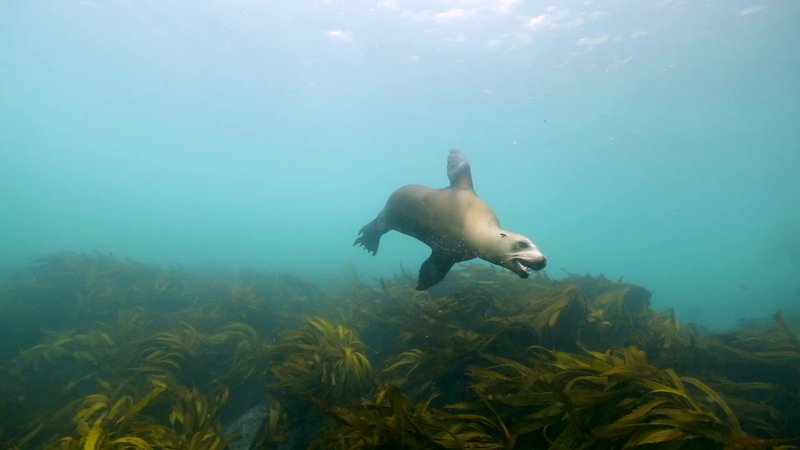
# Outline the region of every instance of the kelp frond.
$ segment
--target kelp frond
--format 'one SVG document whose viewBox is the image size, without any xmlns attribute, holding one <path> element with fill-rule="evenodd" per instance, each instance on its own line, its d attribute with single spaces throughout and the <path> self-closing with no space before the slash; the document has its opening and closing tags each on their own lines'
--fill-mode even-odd
<svg viewBox="0 0 800 450">
<path fill-rule="evenodd" d="M 365 353 L 366 347 L 359 339 L 355 331 L 341 324 L 334 324 L 320 317 L 308 317 L 304 327 L 282 333 L 280 342 L 266 346 L 266 356 L 273 362 L 268 372 L 269 385 L 279 394 L 283 391 L 296 397 L 309 392 L 325 400 L 356 398 L 372 385 L 373 374 L 372 365 Z"/>
</svg>

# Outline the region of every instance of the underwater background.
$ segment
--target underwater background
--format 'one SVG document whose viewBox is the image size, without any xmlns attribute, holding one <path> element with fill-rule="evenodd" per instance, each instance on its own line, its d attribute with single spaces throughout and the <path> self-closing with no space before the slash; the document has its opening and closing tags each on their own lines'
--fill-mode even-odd
<svg viewBox="0 0 800 450">
<path fill-rule="evenodd" d="M 0 171 L 4 268 L 21 267 L 30 257 L 58 250 L 96 250 L 158 263 L 254 266 L 326 277 L 350 260 L 369 279 L 418 268 L 428 248 L 412 239 L 390 232 L 376 258 L 350 246 L 359 228 L 375 216 L 392 190 L 407 183 L 446 186 L 445 162 L 448 148 L 459 147 L 470 157 L 477 193 L 494 208 L 504 227 L 531 236 L 549 258 L 548 274 L 599 273 L 643 284 L 655 292 L 654 303 L 716 328 L 798 304 L 800 159 L 800 101 L 799 6 L 795 2 L 583 1 L 553 3 L 515 0 L 312 2 L 230 1 L 11 1 L 0 6 Z"/>
<path fill-rule="evenodd" d="M 409 448 L 560 448 L 627 448 L 667 441 L 665 448 L 791 448 L 800 427 L 800 345 L 796 335 L 800 321 L 800 51 L 800 3 L 788 1 L 660 1 L 390 0 L 358 1 L 154 0 L 3 1 L 0 5 L 0 237 L 0 448 L 222 448 L 232 443 L 231 426 L 252 411 L 259 426 L 258 448 Z M 468 155 L 477 194 L 493 208 L 504 228 L 532 237 L 548 258 L 548 268 L 527 280 L 477 262 L 459 264 L 437 291 L 414 293 L 416 273 L 430 251 L 424 244 L 396 232 L 385 234 L 376 257 L 352 245 L 359 229 L 377 215 L 391 191 L 407 183 L 446 187 L 446 157 L 452 147 Z M 666 409 L 688 408 L 703 425 L 673 429 L 690 420 Z M 357 398 L 373 407 L 366 420 L 350 407 Z M 605 378 L 604 397 L 582 383 Z M 615 403 L 618 416 L 603 416 L 603 405 Z M 674 397 L 636 403 L 654 392 Z"/>
</svg>

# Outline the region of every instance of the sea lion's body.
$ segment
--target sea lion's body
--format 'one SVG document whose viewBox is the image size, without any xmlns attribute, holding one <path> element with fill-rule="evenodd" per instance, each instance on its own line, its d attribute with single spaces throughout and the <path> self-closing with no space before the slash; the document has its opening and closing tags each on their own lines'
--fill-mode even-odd
<svg viewBox="0 0 800 450">
<path fill-rule="evenodd" d="M 383 209 L 374 220 L 364 226 L 354 244 L 359 244 L 376 255 L 381 235 L 388 231 L 395 230 L 413 237 L 427 244 L 432 250 L 431 257 L 422 264 L 417 289 L 426 289 L 440 281 L 455 263 L 478 257 L 510 269 L 522 277 L 528 277 L 527 268 L 540 269 L 546 265 L 546 259 L 533 242 L 524 236 L 501 229 L 499 221 L 491 208 L 476 195 L 473 189 L 470 167 L 466 157 L 459 151 L 451 151 L 448 161 L 448 173 L 451 183 L 450 187 L 438 189 L 417 185 L 404 186 L 392 193 Z"/>
<path fill-rule="evenodd" d="M 444 188 L 438 189 L 417 185 L 409 185 L 396 190 L 390 197 L 377 220 L 382 228 L 395 230 L 418 239 L 432 248 L 447 253 L 457 262 L 473 259 L 479 255 L 477 243 L 483 228 L 487 226 L 499 228 L 499 223 L 495 215 L 486 203 L 479 199 L 472 190 Z"/>
</svg>

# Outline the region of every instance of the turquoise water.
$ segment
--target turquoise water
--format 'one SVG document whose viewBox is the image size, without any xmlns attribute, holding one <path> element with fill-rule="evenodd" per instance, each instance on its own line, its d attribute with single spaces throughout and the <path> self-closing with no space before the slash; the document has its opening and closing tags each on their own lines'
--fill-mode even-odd
<svg viewBox="0 0 800 450">
<path fill-rule="evenodd" d="M 537 2 L 507 0 L 318 2 L 194 1 L 5 1 L 0 6 L 0 229 L 3 241 L 0 263 L 5 273 L 28 264 L 32 257 L 60 250 L 100 251 L 160 264 L 253 266 L 323 278 L 338 275 L 349 262 L 368 279 L 416 269 L 429 253 L 425 245 L 395 232 L 385 236 L 377 257 L 351 246 L 359 228 L 375 216 L 393 189 L 408 183 L 445 186 L 447 149 L 458 147 L 470 157 L 476 190 L 495 210 L 504 227 L 532 237 L 549 258 L 548 274 L 593 273 L 640 284 L 654 291 L 654 308 L 674 307 L 679 319 L 721 328 L 800 304 L 800 210 L 799 206 L 800 119 L 800 3 L 783 1 Z"/>
</svg>

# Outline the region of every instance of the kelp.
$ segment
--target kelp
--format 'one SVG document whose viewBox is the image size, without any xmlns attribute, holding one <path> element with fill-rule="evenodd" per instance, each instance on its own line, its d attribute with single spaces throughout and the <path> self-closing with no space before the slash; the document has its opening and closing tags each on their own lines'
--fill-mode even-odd
<svg viewBox="0 0 800 450">
<path fill-rule="evenodd" d="M 290 426 L 288 415 L 281 402 L 275 399 L 270 406 L 266 417 L 261 427 L 259 435 L 257 435 L 254 441 L 260 444 L 260 446 L 269 448 L 289 442 L 290 438 Z"/>
<path fill-rule="evenodd" d="M 381 387 L 373 398 L 363 400 L 361 404 L 347 407 L 333 407 L 313 397 L 309 398 L 312 403 L 337 422 L 339 426 L 331 428 L 312 442 L 309 448 L 332 449 L 343 450 L 369 448 L 447 449 L 464 449 L 497 450 L 506 448 L 502 441 L 486 431 L 486 424 L 470 415 L 455 415 L 431 407 L 435 396 L 431 396 L 423 402 L 414 403 L 401 393 L 396 386 L 390 384 Z"/>
<path fill-rule="evenodd" d="M 520 436 L 539 433 L 538 439 L 545 438 L 545 429 L 551 437 L 566 433 L 580 436 L 576 441 L 561 448 L 630 448 L 646 444 L 671 443 L 693 440 L 705 440 L 705 446 L 723 445 L 745 436 L 734 413 L 722 397 L 701 381 L 691 377 L 680 376 L 671 369 L 661 369 L 648 364 L 643 352 L 635 347 L 603 352 L 586 351 L 585 356 L 533 347 L 534 355 L 528 364 L 487 356 L 497 366 L 473 369 L 474 387 L 479 397 L 492 404 L 494 409 L 500 412 L 510 430 Z"/>
<path fill-rule="evenodd" d="M 20 337 L 16 343 L 20 349 L 15 357 L 5 354 L 0 387 L 0 421 L 8 428 L 0 438 L 0 445 L 26 447 L 47 444 L 54 448 L 122 447 L 138 448 L 136 439 L 129 440 L 118 430 L 110 436 L 107 432 L 123 424 L 113 415 L 136 403 L 137 398 L 147 398 L 154 386 L 169 386 L 173 401 L 181 397 L 201 405 L 220 383 L 241 387 L 257 375 L 262 376 L 265 366 L 261 356 L 264 343 L 262 332 L 250 325 L 220 314 L 214 305 L 225 300 L 216 297 L 220 289 L 204 290 L 204 282 L 194 281 L 185 272 L 173 269 L 163 270 L 101 254 L 83 255 L 63 253 L 43 258 L 29 273 L 20 275 L 4 292 L 0 307 L 14 318 Z M 94 412 L 104 414 L 103 419 L 92 416 L 77 428 L 80 433 L 66 435 L 69 424 L 80 423 L 63 414 L 65 406 L 88 399 L 99 400 L 91 405 Z M 196 437 L 172 437 L 168 442 L 179 442 L 173 448 L 222 448 L 222 439 L 215 444 Z M 180 425 L 187 432 L 209 434 L 211 429 L 200 420 Z M 101 393 L 108 398 L 102 402 L 94 390 L 98 383 L 122 389 L 125 394 Z M 171 425 L 166 414 L 147 422 L 147 427 Z M 189 396 L 178 387 L 184 385 L 204 386 Z M 190 308 L 198 299 L 205 295 L 206 311 Z M 204 417 L 217 417 L 210 407 Z M 60 307 L 67 304 L 70 308 L 63 315 Z M 140 422 L 131 421 L 128 425 L 139 428 Z"/>
<path fill-rule="evenodd" d="M 726 333 L 712 333 L 678 320 L 673 311 L 655 312 L 650 306 L 650 291 L 631 283 L 571 274 L 558 281 L 542 273 L 525 280 L 485 265 L 465 265 L 428 292 L 416 292 L 412 273 L 366 282 L 348 265 L 339 279 L 324 285 L 302 276 L 241 270 L 162 268 L 104 254 L 63 252 L 40 258 L 31 268 L 0 287 L 0 325 L 9 339 L 0 340 L 0 448 L 124 449 L 224 449 L 232 444 L 224 435 L 226 422 L 240 409 L 258 403 L 266 413 L 257 441 L 261 448 L 379 449 L 384 448 L 520 449 L 525 448 L 580 449 L 630 448 L 695 449 L 797 448 L 800 425 L 800 348 L 795 317 L 781 314 Z"/>
<path fill-rule="evenodd" d="M 222 387 L 206 396 L 196 388 L 190 388 L 180 385 L 154 385 L 150 391 L 138 398 L 124 394 L 106 382 L 101 382 L 106 392 L 90 394 L 66 406 L 57 416 L 70 415 L 75 431 L 44 445 L 45 449 L 70 449 L 97 450 L 131 448 L 136 449 L 154 449 L 219 450 L 227 447 L 229 442 L 223 437 L 219 413 L 228 397 L 228 388 Z M 169 401 L 169 408 L 157 410 L 153 407 L 161 401 Z M 169 426 L 163 424 L 164 418 L 158 419 L 158 415 L 168 415 Z"/>
<path fill-rule="evenodd" d="M 354 330 L 340 324 L 335 324 L 319 317 L 306 317 L 306 326 L 282 333 L 280 341 L 266 347 L 265 354 L 273 363 L 268 372 L 268 385 L 278 394 L 286 394 L 283 400 L 292 401 L 308 392 L 318 397 L 328 400 L 344 400 L 356 398 L 372 383 L 372 365 L 365 353 L 366 348 Z"/>
<path fill-rule="evenodd" d="M 573 346 L 578 339 L 581 326 L 587 323 L 589 309 L 587 300 L 583 294 L 576 286 L 566 285 L 535 290 L 511 302 L 505 303 L 500 310 L 502 315 L 490 317 L 485 322 L 497 326 L 497 330 L 491 339 L 495 339 L 502 333 L 507 333 L 511 331 L 528 331 L 531 340 L 550 346 Z"/>
</svg>

